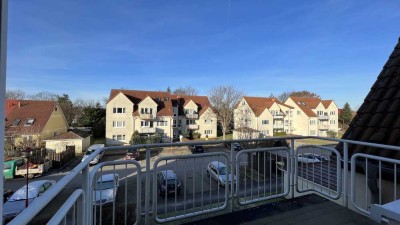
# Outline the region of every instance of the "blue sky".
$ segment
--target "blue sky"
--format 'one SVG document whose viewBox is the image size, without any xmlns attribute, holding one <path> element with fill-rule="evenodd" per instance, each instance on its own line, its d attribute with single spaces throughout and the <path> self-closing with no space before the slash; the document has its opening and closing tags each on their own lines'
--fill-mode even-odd
<svg viewBox="0 0 400 225">
<path fill-rule="evenodd" d="M 7 89 L 21 89 L 30 94 L 47 91 L 59 94 L 66 93 L 73 99 L 79 98 L 99 100 L 109 95 L 110 90 L 117 88 L 148 90 L 165 90 L 169 85 L 172 89 L 189 85 L 197 88 L 202 95 L 206 95 L 211 87 L 222 85 L 233 85 L 245 92 L 247 96 L 267 96 L 293 90 L 309 90 L 320 94 L 323 99 L 334 99 L 341 108 L 346 101 L 353 107 L 360 106 L 400 37 L 400 2 L 396 0 L 377 1 L 373 0 L 315 0 L 276 1 L 254 0 L 179 0 L 133 0 L 129 1 L 93 0 L 10 0 L 9 5 L 9 21 Z"/>
</svg>

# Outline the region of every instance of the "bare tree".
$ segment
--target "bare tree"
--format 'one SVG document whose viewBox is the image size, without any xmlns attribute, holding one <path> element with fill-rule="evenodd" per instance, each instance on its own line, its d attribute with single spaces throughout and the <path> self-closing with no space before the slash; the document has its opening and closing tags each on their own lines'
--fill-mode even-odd
<svg viewBox="0 0 400 225">
<path fill-rule="evenodd" d="M 233 119 L 234 108 L 239 101 L 243 96 L 243 92 L 239 90 L 232 86 L 219 86 L 212 88 L 209 92 L 209 98 L 212 108 L 216 115 L 217 119 L 220 123 L 222 128 L 223 138 L 225 141 L 225 136 L 231 123 Z"/>
<path fill-rule="evenodd" d="M 7 90 L 6 93 L 6 99 L 11 99 L 22 100 L 26 98 L 26 93 L 23 91 L 19 89 L 15 90 Z"/>
<path fill-rule="evenodd" d="M 190 86 L 185 86 L 187 87 L 180 87 L 174 90 L 173 94 L 180 95 L 186 95 L 193 96 L 198 95 L 198 91 L 197 89 Z"/>
<path fill-rule="evenodd" d="M 281 94 L 277 96 L 277 99 L 282 102 L 285 102 L 290 96 L 290 95 L 293 91 L 291 92 L 287 91 L 285 92 L 284 92 Z"/>
<path fill-rule="evenodd" d="M 35 100 L 51 100 L 56 101 L 58 99 L 58 95 L 57 94 L 45 91 L 41 92 L 40 92 L 36 94 L 29 96 L 30 99 Z"/>
</svg>

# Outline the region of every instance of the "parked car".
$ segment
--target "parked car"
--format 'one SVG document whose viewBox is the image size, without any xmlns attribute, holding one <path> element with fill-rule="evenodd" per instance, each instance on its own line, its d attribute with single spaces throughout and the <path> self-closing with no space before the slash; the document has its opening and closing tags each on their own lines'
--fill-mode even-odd
<svg viewBox="0 0 400 225">
<path fill-rule="evenodd" d="M 227 183 L 230 185 L 232 184 L 232 179 L 234 184 L 235 182 L 236 184 L 236 176 L 231 174 L 227 171 L 227 169 L 226 165 L 221 162 L 217 161 L 213 161 L 209 163 L 207 167 L 207 175 L 210 176 L 217 181 L 220 186 L 224 187 Z M 227 179 L 227 173 L 228 175 L 228 182 Z"/>
<path fill-rule="evenodd" d="M 199 145 L 193 145 L 188 147 L 190 148 L 190 149 L 192 153 L 204 153 L 204 149 L 203 146 Z"/>
<path fill-rule="evenodd" d="M 235 142 L 231 143 L 225 143 L 225 147 L 230 149 L 231 147 L 232 144 L 233 146 L 235 151 L 239 151 L 243 149 L 241 145 L 239 144 L 241 143 Z"/>
<path fill-rule="evenodd" d="M 160 196 L 165 196 L 165 194 L 173 194 L 176 192 L 179 196 L 182 186 L 182 185 L 179 179 L 176 174 L 173 170 L 164 170 L 166 171 L 161 171 L 157 173 L 157 180 L 159 192 Z"/>
<path fill-rule="evenodd" d="M 304 153 L 306 154 L 298 155 L 297 160 L 298 158 L 298 162 L 305 163 L 314 163 L 323 162 L 329 160 L 324 156 L 322 156 L 317 154 L 309 153 Z"/>
<path fill-rule="evenodd" d="M 96 184 L 94 192 L 93 190 L 94 199 L 93 201 L 96 206 L 107 205 L 111 204 L 115 201 L 118 190 L 119 184 L 119 175 L 116 173 L 112 174 L 105 174 L 100 177 L 97 181 Z"/>
<path fill-rule="evenodd" d="M 6 221 L 10 220 L 17 216 L 19 213 L 25 209 L 27 188 L 25 184 L 11 196 L 4 205 L 3 210 L 3 216 Z M 33 181 L 28 184 L 28 201 L 30 205 L 34 200 L 42 195 L 46 191 L 52 187 L 57 181 L 51 180 L 41 180 L 39 181 Z"/>
<path fill-rule="evenodd" d="M 133 148 L 132 149 L 128 149 L 125 157 L 126 160 L 130 160 L 134 159 L 136 160 L 140 160 L 140 153 L 139 149 Z"/>
<path fill-rule="evenodd" d="M 101 148 L 105 147 L 105 145 L 103 144 L 93 144 L 95 145 L 91 145 L 86 151 L 85 154 L 82 159 L 83 162 L 89 155 L 90 155 L 98 149 Z M 104 155 L 104 152 L 102 152 L 96 156 L 91 162 L 90 160 L 90 164 L 97 164 L 101 159 Z"/>
</svg>

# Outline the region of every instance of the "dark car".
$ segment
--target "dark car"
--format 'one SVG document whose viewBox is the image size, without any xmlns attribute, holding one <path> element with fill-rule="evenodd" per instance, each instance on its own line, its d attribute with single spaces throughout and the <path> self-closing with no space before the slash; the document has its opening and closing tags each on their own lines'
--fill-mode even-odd
<svg viewBox="0 0 400 225">
<path fill-rule="evenodd" d="M 239 151 L 243 149 L 241 145 L 239 144 L 241 143 L 235 142 L 231 143 L 225 143 L 225 147 L 227 148 L 231 148 L 231 145 L 233 145 L 235 151 Z"/>
<path fill-rule="evenodd" d="M 134 159 L 136 160 L 140 160 L 140 153 L 139 149 L 133 148 L 132 149 L 128 149 L 128 150 L 125 157 L 126 160 L 130 160 Z"/>
<path fill-rule="evenodd" d="M 192 153 L 204 153 L 204 151 L 203 146 L 199 145 L 193 145 L 189 147 Z"/>
<path fill-rule="evenodd" d="M 182 185 L 176 174 L 173 170 L 164 170 L 166 171 L 161 171 L 157 173 L 157 180 L 159 192 L 160 196 L 164 196 L 169 194 L 173 194 L 175 193 L 179 195 L 180 191 L 181 191 Z"/>
<path fill-rule="evenodd" d="M 5 203 L 13 194 L 14 193 L 13 190 L 9 189 L 4 189 L 3 194 L 3 203 Z"/>
</svg>

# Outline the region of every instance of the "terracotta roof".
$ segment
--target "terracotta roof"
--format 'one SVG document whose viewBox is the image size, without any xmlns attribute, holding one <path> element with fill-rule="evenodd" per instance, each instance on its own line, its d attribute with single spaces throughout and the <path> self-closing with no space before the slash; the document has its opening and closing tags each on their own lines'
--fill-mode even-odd
<svg viewBox="0 0 400 225">
<path fill-rule="evenodd" d="M 333 101 L 334 100 L 322 100 L 318 98 L 306 97 L 296 97 L 290 96 L 290 97 L 293 101 L 307 116 L 312 117 L 317 117 L 317 116 L 313 110 L 312 112 L 312 109 L 316 109 L 319 104 L 321 103 L 326 110 L 329 106 Z"/>
<path fill-rule="evenodd" d="M 349 126 L 342 138 L 352 140 L 400 146 L 400 38 L 399 41 L 373 86 Z M 349 145 L 349 156 L 358 153 L 365 153 L 384 157 L 400 159 L 400 152 L 396 151 L 369 147 Z M 342 143 L 337 146 L 337 150 L 343 150 Z"/>
<path fill-rule="evenodd" d="M 71 131 L 68 132 L 60 135 L 59 135 L 46 139 L 49 140 L 58 140 L 75 139 L 83 139 L 85 138 Z"/>
<path fill-rule="evenodd" d="M 185 106 L 191 101 L 193 101 L 198 107 L 198 113 L 200 117 L 210 106 L 211 105 L 207 96 L 177 96 L 176 95 L 177 99 L 181 99 L 182 103 L 183 101 L 183 106 Z"/>
<path fill-rule="evenodd" d="M 6 108 L 8 108 L 6 119 L 6 133 L 9 134 L 13 133 L 24 134 L 37 134 L 42 132 L 50 117 L 53 111 L 57 105 L 57 101 L 48 101 L 26 100 L 6 100 Z M 33 119 L 33 124 L 29 126 L 25 125 L 28 119 Z M 16 123 L 19 119 L 20 123 Z"/>
<path fill-rule="evenodd" d="M 157 110 L 157 115 L 160 116 L 173 116 L 173 108 L 171 98 L 171 94 L 167 92 L 150 91 L 132 90 L 126 90 L 112 89 L 110 95 L 108 102 L 110 101 L 116 96 L 120 93 L 123 93 L 131 102 L 135 104 L 133 114 L 135 115 L 139 115 L 138 112 L 138 105 L 141 101 L 147 97 L 149 97 L 153 99 L 157 104 L 158 105 Z"/>
<path fill-rule="evenodd" d="M 271 108 L 271 106 L 275 103 L 286 107 L 293 108 L 293 107 L 287 105 L 281 102 L 277 99 L 275 98 L 255 97 L 244 96 L 243 98 L 244 98 L 249 106 L 257 117 L 261 115 L 265 110 Z M 236 106 L 237 109 L 238 105 L 238 103 Z"/>
<path fill-rule="evenodd" d="M 183 106 L 187 104 L 191 100 L 198 105 L 199 109 L 199 115 L 201 115 L 210 107 L 210 103 L 208 97 L 204 96 L 193 96 L 177 95 L 171 94 L 167 92 L 149 91 L 131 90 L 126 90 L 112 89 L 110 95 L 108 102 L 112 100 L 116 96 L 120 93 L 123 93 L 131 102 L 135 104 L 133 115 L 139 115 L 138 109 L 138 105 L 141 101 L 147 97 L 151 98 L 158 104 L 157 111 L 157 116 L 173 116 L 173 107 L 179 107 L 179 115 L 184 115 Z"/>
</svg>

